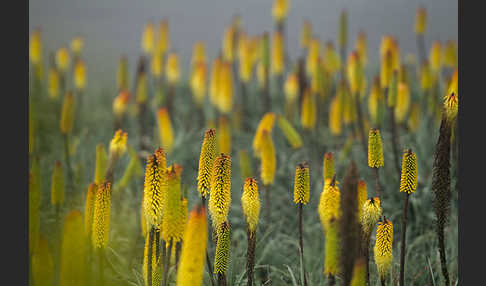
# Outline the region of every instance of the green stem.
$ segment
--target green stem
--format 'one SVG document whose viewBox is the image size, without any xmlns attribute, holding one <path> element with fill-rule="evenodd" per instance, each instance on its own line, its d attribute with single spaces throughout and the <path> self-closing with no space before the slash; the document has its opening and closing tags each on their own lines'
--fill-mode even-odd
<svg viewBox="0 0 486 286">
<path fill-rule="evenodd" d="M 407 213 L 409 197 L 409 195 L 407 192 L 404 202 L 403 206 L 402 221 L 401 245 L 400 262 L 400 277 L 399 284 L 400 286 L 404 286 L 404 274 L 405 260 L 406 240 L 406 229 Z"/>
<path fill-rule="evenodd" d="M 302 203 L 299 203 L 298 213 L 299 219 L 299 243 L 300 249 L 301 265 L 303 276 L 301 279 L 303 283 L 304 286 L 307 286 L 307 280 L 305 270 L 304 254 L 303 247 L 303 236 L 302 217 Z"/>
</svg>

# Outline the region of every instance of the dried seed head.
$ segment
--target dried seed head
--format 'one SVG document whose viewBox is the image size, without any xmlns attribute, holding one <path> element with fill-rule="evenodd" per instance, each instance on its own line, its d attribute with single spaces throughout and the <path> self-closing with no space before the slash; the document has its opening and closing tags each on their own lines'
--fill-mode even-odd
<svg viewBox="0 0 486 286">
<path fill-rule="evenodd" d="M 210 191 L 210 184 L 213 166 L 216 155 L 216 131 L 217 130 L 213 129 L 206 130 L 201 148 L 199 163 L 197 182 L 198 180 L 198 190 L 204 198 Z"/>
<path fill-rule="evenodd" d="M 378 222 L 376 237 L 376 243 L 374 247 L 374 257 L 375 263 L 377 267 L 380 278 L 384 279 L 386 276 L 393 260 L 393 225 L 391 221 L 385 218 L 384 217 L 384 221 Z"/>
<path fill-rule="evenodd" d="M 296 172 L 294 182 L 294 203 L 299 204 L 307 204 L 309 200 L 310 190 L 310 182 L 309 167 L 307 161 L 302 163 L 298 164 L 296 168 Z"/>
<path fill-rule="evenodd" d="M 206 255 L 207 239 L 200 239 L 207 237 L 208 233 L 207 221 L 205 208 L 201 206 L 196 206 L 191 212 L 184 235 L 178 272 L 177 273 L 177 285 L 182 286 L 188 286 L 201 285 L 203 277 L 203 269 Z"/>
<path fill-rule="evenodd" d="M 403 155 L 402 164 L 401 178 L 400 185 L 400 192 L 405 192 L 410 194 L 416 191 L 417 185 L 417 158 L 415 153 L 410 149 L 404 151 Z"/>
<path fill-rule="evenodd" d="M 231 203 L 231 157 L 222 153 L 214 162 L 211 184 L 209 202 L 208 206 L 214 227 L 227 220 L 227 217 Z"/>
<path fill-rule="evenodd" d="M 381 138 L 379 130 L 374 128 L 371 128 L 369 132 L 369 136 L 368 157 L 368 166 L 372 168 L 377 168 L 382 167 L 384 166 L 383 151 Z"/>
<path fill-rule="evenodd" d="M 162 146 L 167 153 L 170 153 L 173 147 L 173 143 L 174 139 L 172 124 L 168 111 L 166 107 L 163 107 L 158 110 L 157 114 L 159 131 L 159 139 L 161 143 Z"/>
<path fill-rule="evenodd" d="M 92 230 L 92 243 L 95 248 L 105 248 L 108 242 L 110 225 L 111 194 L 111 182 L 105 181 L 98 186 L 95 199 L 94 208 Z"/>
<path fill-rule="evenodd" d="M 218 226 L 217 233 L 218 240 L 216 246 L 214 266 L 214 273 L 223 274 L 226 272 L 229 258 L 230 254 L 230 226 L 227 220 Z"/>
</svg>

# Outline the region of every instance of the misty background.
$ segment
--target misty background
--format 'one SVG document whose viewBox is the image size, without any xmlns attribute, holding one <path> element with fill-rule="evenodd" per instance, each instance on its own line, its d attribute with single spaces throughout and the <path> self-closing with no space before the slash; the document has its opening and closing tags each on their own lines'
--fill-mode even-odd
<svg viewBox="0 0 486 286">
<path fill-rule="evenodd" d="M 69 46 L 73 36 L 82 35 L 84 39 L 83 59 L 86 63 L 88 75 L 88 90 L 115 89 L 116 73 L 119 57 L 124 53 L 128 58 L 132 76 L 138 57 L 141 53 L 141 35 L 146 23 L 152 19 L 157 29 L 160 19 L 168 18 L 171 41 L 171 50 L 179 53 L 183 77 L 187 79 L 193 44 L 199 40 L 204 41 L 209 59 L 212 60 L 219 52 L 225 27 L 231 24 L 234 13 L 240 13 L 242 21 L 242 26 L 249 35 L 260 34 L 264 31 L 273 31 L 274 27 L 271 13 L 273 0 L 213 0 L 195 1 L 181 0 L 175 1 L 147 0 L 29 0 L 29 35 L 36 28 L 41 28 L 44 47 L 44 62 L 47 66 L 49 52 L 56 50 L 63 45 Z M 339 16 L 342 9 L 348 9 L 348 53 L 354 46 L 356 36 L 360 29 L 364 29 L 368 38 L 368 53 L 370 68 L 377 67 L 378 53 L 381 36 L 386 33 L 394 35 L 398 39 L 403 59 L 408 54 L 417 54 L 414 26 L 416 10 L 419 4 L 423 4 L 428 12 L 427 24 L 426 47 L 427 53 L 433 40 L 439 40 L 443 43 L 448 40 L 458 40 L 458 0 L 290 0 L 286 29 L 288 52 L 293 62 L 300 55 L 299 38 L 304 18 L 311 21 L 314 35 L 323 43 L 331 39 L 336 44 Z"/>
</svg>

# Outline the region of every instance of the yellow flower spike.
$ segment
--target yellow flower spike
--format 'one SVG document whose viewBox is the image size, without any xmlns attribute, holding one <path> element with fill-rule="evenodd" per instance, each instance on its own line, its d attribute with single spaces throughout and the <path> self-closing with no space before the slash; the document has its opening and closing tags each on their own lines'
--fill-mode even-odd
<svg viewBox="0 0 486 286">
<path fill-rule="evenodd" d="M 399 83 L 398 85 L 397 100 L 395 107 L 395 114 L 397 122 L 397 123 L 401 123 L 404 122 L 408 113 L 410 105 L 410 91 L 408 85 L 403 83 Z"/>
<path fill-rule="evenodd" d="M 210 101 L 213 105 L 213 106 L 217 106 L 218 104 L 219 92 L 220 88 L 220 84 L 222 65 L 222 61 L 219 57 L 213 60 L 211 74 L 209 91 Z"/>
<path fill-rule="evenodd" d="M 141 212 L 140 214 L 141 220 L 140 220 L 142 232 L 142 234 L 145 238 L 147 234 L 147 222 L 145 214 L 145 194 L 144 192 L 142 196 L 141 209 L 140 207 Z"/>
<path fill-rule="evenodd" d="M 223 40 L 222 47 L 223 56 L 224 60 L 229 62 L 232 63 L 235 58 L 235 42 L 234 40 L 236 32 L 234 26 L 230 26 L 226 28 Z"/>
<path fill-rule="evenodd" d="M 32 263 L 31 267 L 32 271 L 32 279 L 35 285 L 47 286 L 52 284 L 54 276 L 54 262 L 53 257 L 50 251 L 47 239 L 41 234 L 39 237 L 38 243 L 35 249 L 32 253 Z"/>
<path fill-rule="evenodd" d="M 150 20 L 145 26 L 142 35 L 142 49 L 145 54 L 150 55 L 154 52 L 155 42 L 155 30 L 153 22 Z"/>
<path fill-rule="evenodd" d="M 271 67 L 271 73 L 275 75 L 281 75 L 283 72 L 285 61 L 284 57 L 285 55 L 284 47 L 283 38 L 282 34 L 280 32 L 276 32 L 273 34 L 272 41 L 272 49 L 271 56 L 272 54 Z"/>
<path fill-rule="evenodd" d="M 334 154 L 331 152 L 327 152 L 324 154 L 323 165 L 323 178 L 325 183 L 327 180 L 331 180 L 335 173 L 334 162 Z"/>
<path fill-rule="evenodd" d="M 252 235 L 254 234 L 258 225 L 260 209 L 260 203 L 257 180 L 251 177 L 246 178 L 243 189 L 243 193 L 241 199 L 241 203 L 243 211 L 246 221 L 248 229 Z"/>
<path fill-rule="evenodd" d="M 444 97 L 444 106 L 448 122 L 453 122 L 456 120 L 458 111 L 458 94 L 451 92 L 450 94 Z"/>
<path fill-rule="evenodd" d="M 223 274 L 226 272 L 230 254 L 230 242 L 231 244 L 230 235 L 230 226 L 228 221 L 225 221 L 218 226 L 217 233 L 218 240 L 216 245 L 214 265 L 214 274 Z"/>
<path fill-rule="evenodd" d="M 311 42 L 312 32 L 312 26 L 311 22 L 307 19 L 305 19 L 303 23 L 303 24 L 300 36 L 300 44 L 301 48 L 309 48 L 310 42 Z"/>
<path fill-rule="evenodd" d="M 232 140 L 231 127 L 226 116 L 223 116 L 219 118 L 218 124 L 218 128 L 219 132 L 217 134 L 217 153 L 231 154 L 232 144 Z"/>
<path fill-rule="evenodd" d="M 207 237 L 208 233 L 207 221 L 205 208 L 201 206 L 196 206 L 191 212 L 184 234 L 180 260 L 177 275 L 177 280 L 176 284 L 179 286 L 198 286 L 202 285 L 203 271 L 206 255 L 207 239 L 200 239 Z"/>
<path fill-rule="evenodd" d="M 84 223 L 86 237 L 90 240 L 92 235 L 94 208 L 95 203 L 97 188 L 98 190 L 98 185 L 95 183 L 91 183 L 88 188 L 85 204 Z"/>
<path fill-rule="evenodd" d="M 372 232 L 376 224 L 382 215 L 381 201 L 380 201 L 379 197 L 373 197 L 366 200 L 360 207 L 362 211 L 359 219 L 363 232 L 368 235 Z"/>
<path fill-rule="evenodd" d="M 417 10 L 415 22 L 415 33 L 418 35 L 424 35 L 426 31 L 427 25 L 427 12 L 424 6 L 419 6 Z"/>
<path fill-rule="evenodd" d="M 120 129 L 116 131 L 114 136 L 110 143 L 109 150 L 109 154 L 110 158 L 119 158 L 126 152 L 127 146 L 127 133 L 122 131 L 121 129 Z"/>
<path fill-rule="evenodd" d="M 51 204 L 55 206 L 56 205 L 62 205 L 64 201 L 65 193 L 64 171 L 62 167 L 62 165 L 60 161 L 56 161 L 55 164 L 52 176 L 51 193 Z"/>
<path fill-rule="evenodd" d="M 242 82 L 247 83 L 251 80 L 251 75 L 253 64 L 252 54 L 251 47 L 249 42 L 250 41 L 245 39 L 244 34 L 241 34 L 239 40 L 239 70 L 240 78 Z"/>
<path fill-rule="evenodd" d="M 351 283 L 350 286 L 365 286 L 366 284 L 366 262 L 364 258 L 358 258 L 354 265 Z"/>
<path fill-rule="evenodd" d="M 147 92 L 148 94 L 147 87 L 147 77 L 145 73 L 146 72 L 141 72 L 138 77 L 135 99 L 138 104 L 142 104 L 146 102 L 148 97 Z"/>
<path fill-rule="evenodd" d="M 387 275 L 393 260 L 393 225 L 391 221 L 385 218 L 383 222 L 379 221 L 376 234 L 376 243 L 374 247 L 374 257 L 375 263 L 377 267 L 380 278 L 383 280 Z"/>
<path fill-rule="evenodd" d="M 79 57 L 80 56 L 84 46 L 84 41 L 83 37 L 79 36 L 77 36 L 73 38 L 71 42 L 71 50 L 75 56 Z"/>
<path fill-rule="evenodd" d="M 82 213 L 78 210 L 74 210 L 67 214 L 64 223 L 64 228 L 63 230 L 60 254 L 59 285 L 64 286 L 79 286 L 86 285 L 85 276 L 86 278 L 86 242 L 85 238 Z"/>
<path fill-rule="evenodd" d="M 121 90 L 117 97 L 114 99 L 113 106 L 113 111 L 114 115 L 118 118 L 122 117 L 126 112 L 127 111 L 128 103 L 131 97 L 131 93 L 129 91 L 125 90 Z"/>
<path fill-rule="evenodd" d="M 383 57 L 381 62 L 380 77 L 380 81 L 381 87 L 386 88 L 388 88 L 390 84 L 392 78 L 393 70 L 393 55 L 391 51 L 392 50 L 388 50 Z"/>
<path fill-rule="evenodd" d="M 411 151 L 413 150 L 409 149 L 404 151 L 402 162 L 402 168 L 400 186 L 400 192 L 405 192 L 410 194 L 416 191 L 417 185 L 417 172 L 418 174 L 417 165 L 417 160 L 416 153 Z"/>
<path fill-rule="evenodd" d="M 331 102 L 330 106 L 329 117 L 329 126 L 330 130 L 333 135 L 340 135 L 342 131 L 342 111 L 341 113 L 342 106 L 341 102 L 338 97 L 334 97 Z"/>
<path fill-rule="evenodd" d="M 416 102 L 411 105 L 411 109 L 408 121 L 407 123 L 409 128 L 411 132 L 415 133 L 417 132 L 420 125 L 421 114 L 420 113 L 420 105 Z"/>
<path fill-rule="evenodd" d="M 450 68 L 456 68 L 457 66 L 457 45 L 455 41 L 450 40 L 448 41 L 447 41 L 444 49 L 444 53 L 443 57 L 444 66 Z"/>
<path fill-rule="evenodd" d="M 289 7 L 289 0 L 274 0 L 273 6 L 272 9 L 272 15 L 276 23 L 280 23 L 286 19 L 288 13 Z"/>
<path fill-rule="evenodd" d="M 306 129 L 312 130 L 315 128 L 316 120 L 316 112 L 317 114 L 315 96 L 308 88 L 304 93 L 302 101 L 301 112 L 301 124 L 305 130 Z"/>
<path fill-rule="evenodd" d="M 39 64 L 42 60 L 43 47 L 42 42 L 42 38 L 41 33 L 39 29 L 36 29 L 32 34 L 30 41 L 29 47 L 29 51 L 30 61 L 35 65 Z"/>
<path fill-rule="evenodd" d="M 310 41 L 307 55 L 306 60 L 306 69 L 307 75 L 312 77 L 315 76 L 316 67 L 319 63 L 320 43 L 318 38 L 312 38 Z"/>
<path fill-rule="evenodd" d="M 49 69 L 48 76 L 48 92 L 49 96 L 51 99 L 55 99 L 59 98 L 60 88 L 60 81 L 59 77 L 60 77 L 59 73 L 56 68 L 53 67 Z"/>
<path fill-rule="evenodd" d="M 128 60 L 126 56 L 122 56 L 119 61 L 117 72 L 117 89 L 120 90 L 128 90 L 129 86 L 129 75 Z"/>
<path fill-rule="evenodd" d="M 61 112 L 60 129 L 61 133 L 65 135 L 71 133 L 73 127 L 74 121 L 74 96 L 71 92 L 67 92 L 64 98 L 63 104 Z"/>
<path fill-rule="evenodd" d="M 219 155 L 214 162 L 211 183 L 210 194 L 208 208 L 209 209 L 214 227 L 216 227 L 227 220 L 227 216 L 231 205 L 231 157 L 224 154 Z"/>
<path fill-rule="evenodd" d="M 376 168 L 383 167 L 384 165 L 383 153 L 382 142 L 380 133 L 379 129 L 371 128 L 369 132 L 368 149 L 368 166 L 372 168 Z"/>
<path fill-rule="evenodd" d="M 293 149 L 295 149 L 299 148 L 303 146 L 303 141 L 301 137 L 294 127 L 291 124 L 286 118 L 280 115 L 278 117 L 278 125 L 284 134 L 288 142 L 289 142 Z"/>
<path fill-rule="evenodd" d="M 340 191 L 336 180 L 334 175 L 333 179 L 325 181 L 318 208 L 321 224 L 326 232 L 332 219 L 340 219 L 341 215 L 340 200 Z"/>
<path fill-rule="evenodd" d="M 340 70 L 341 66 L 341 61 L 336 51 L 333 43 L 329 41 L 329 42 L 326 43 L 324 50 L 323 58 L 326 64 L 326 68 L 331 75 Z"/>
<path fill-rule="evenodd" d="M 375 78 L 372 85 L 370 92 L 368 104 L 368 109 L 373 125 L 378 126 L 383 121 L 384 111 L 384 97 L 381 91 L 380 82 L 379 78 Z"/>
<path fill-rule="evenodd" d="M 355 48 L 359 56 L 360 63 L 363 68 L 366 66 L 367 62 L 367 37 L 366 33 L 362 30 L 360 30 L 357 37 L 356 44 Z"/>
<path fill-rule="evenodd" d="M 420 71 L 420 82 L 422 90 L 426 91 L 431 89 L 433 85 L 434 81 L 434 77 L 432 74 L 430 66 L 428 61 L 426 60 L 422 65 Z"/>
<path fill-rule="evenodd" d="M 167 152 L 168 153 L 170 153 L 172 149 L 173 145 L 174 138 L 172 124 L 168 111 L 166 107 L 163 107 L 158 109 L 157 115 L 159 131 L 159 139 L 162 146 Z"/>
<path fill-rule="evenodd" d="M 143 215 L 146 221 L 147 229 L 148 230 L 152 227 L 159 228 L 162 222 L 163 200 L 164 194 L 167 190 L 166 154 L 162 148 L 159 148 L 155 150 L 154 154 L 148 157 L 145 171 L 143 205 Z"/>
<path fill-rule="evenodd" d="M 324 269 L 324 275 L 335 275 L 339 274 L 340 270 L 340 250 L 339 227 L 339 220 L 334 217 L 331 217 L 327 226 L 325 230 L 325 246 Z"/>
<path fill-rule="evenodd" d="M 297 74 L 293 72 L 289 74 L 285 82 L 284 87 L 285 94 L 286 100 L 288 104 L 293 104 L 297 98 L 298 97 L 299 87 L 299 82 Z"/>
<path fill-rule="evenodd" d="M 74 71 L 74 83 L 75 87 L 79 90 L 83 90 L 85 88 L 87 80 L 86 77 L 86 68 L 84 62 L 80 59 L 78 59 L 75 64 Z"/>
<path fill-rule="evenodd" d="M 177 226 L 177 236 L 181 238 L 182 239 L 183 237 L 185 228 L 187 223 L 188 215 L 188 202 L 187 198 L 183 198 L 181 199 L 180 208 L 180 222 Z"/>
<path fill-rule="evenodd" d="M 219 78 L 220 81 L 219 84 L 217 100 L 217 105 L 220 112 L 227 114 L 231 112 L 233 107 L 233 78 L 232 67 L 229 62 L 222 62 Z"/>
<path fill-rule="evenodd" d="M 171 240 L 175 243 L 179 241 L 182 237 L 178 236 L 178 225 L 180 225 L 181 219 L 181 186 L 180 173 L 175 169 L 179 168 L 173 165 L 167 169 L 167 189 L 163 197 L 163 204 L 162 229 L 162 237 L 167 243 Z"/>
<path fill-rule="evenodd" d="M 359 218 L 362 216 L 363 212 L 363 206 L 368 196 L 367 189 L 367 185 L 365 181 L 363 180 L 358 180 L 357 190 L 358 202 L 358 212 L 357 217 Z"/>
<path fill-rule="evenodd" d="M 168 23 L 167 19 L 162 19 L 159 25 L 158 34 L 158 41 L 157 45 L 158 51 L 161 55 L 163 55 L 169 50 L 170 44 L 170 35 L 169 30 Z"/>
<path fill-rule="evenodd" d="M 442 66 L 442 49 L 440 41 L 434 41 L 430 49 L 429 56 L 430 54 L 430 66 L 432 70 L 436 73 L 439 72 Z"/>
<path fill-rule="evenodd" d="M 202 197 L 206 197 L 210 191 L 211 178 L 214 162 L 216 155 L 216 129 L 210 129 L 206 130 L 201 148 L 199 163 L 197 182 L 198 180 L 198 190 Z"/>
<path fill-rule="evenodd" d="M 195 64 L 193 72 L 191 78 L 190 84 L 194 100 L 198 106 L 202 106 L 203 105 L 206 93 L 207 70 L 206 63 L 200 62 L 196 64 Z"/>
<path fill-rule="evenodd" d="M 307 204 L 309 200 L 310 192 L 310 180 L 309 167 L 307 162 L 304 162 L 297 165 L 296 170 L 294 181 L 294 197 L 293 201 L 297 204 Z"/>
<path fill-rule="evenodd" d="M 262 134 L 264 130 L 268 131 L 270 133 L 272 132 L 276 117 L 276 114 L 272 112 L 269 112 L 265 114 L 264 115 L 260 121 L 256 131 L 255 134 L 252 144 L 255 156 L 259 158 L 260 156 L 260 150 L 261 140 Z"/>
<path fill-rule="evenodd" d="M 392 66 L 393 70 L 399 70 L 401 65 L 401 58 L 400 51 L 400 47 L 396 38 L 394 37 L 392 37 L 391 45 L 392 59 Z"/>
<path fill-rule="evenodd" d="M 170 53 L 167 58 L 166 74 L 168 82 L 171 84 L 176 84 L 178 83 L 180 79 L 180 75 L 179 58 L 177 53 Z"/>
<path fill-rule="evenodd" d="M 191 64 L 193 68 L 195 64 L 201 63 L 206 63 L 207 59 L 206 51 L 205 47 L 204 42 L 200 41 L 198 41 L 194 44 L 192 53 Z"/>
<path fill-rule="evenodd" d="M 273 184 L 275 176 L 276 166 L 276 157 L 275 150 L 272 138 L 270 132 L 266 130 L 262 131 L 260 147 L 261 148 L 261 152 L 260 156 L 261 160 L 261 180 L 265 186 Z"/>
<path fill-rule="evenodd" d="M 154 238 L 152 248 L 152 257 L 151 261 L 152 265 L 152 285 L 160 285 L 162 278 L 162 263 L 160 262 L 161 254 L 157 257 L 156 251 L 155 251 L 158 242 Z M 146 236 L 144 250 L 143 263 L 142 267 L 143 273 L 143 277 L 145 284 L 143 285 L 148 285 L 148 259 L 149 261 L 148 255 L 148 251 L 150 244 L 149 240 L 149 236 Z M 157 232 L 161 230 L 156 229 Z"/>
<path fill-rule="evenodd" d="M 158 52 L 154 52 L 153 56 L 151 58 L 151 69 L 152 73 L 155 78 L 160 78 L 163 72 L 163 55 Z"/>
<path fill-rule="evenodd" d="M 61 73 L 66 73 L 69 67 L 70 63 L 70 57 L 68 49 L 66 47 L 62 47 L 56 51 L 56 65 L 58 69 Z"/>
<path fill-rule="evenodd" d="M 92 233 L 92 243 L 95 248 L 100 248 L 104 249 L 108 243 L 110 226 L 111 192 L 111 182 L 106 181 L 101 184 L 97 188 L 94 206 L 93 216 Z"/>
<path fill-rule="evenodd" d="M 347 11 L 342 9 L 339 20 L 339 25 L 338 42 L 340 47 L 345 47 L 347 44 L 347 19 Z"/>
<path fill-rule="evenodd" d="M 363 72 L 360 59 L 359 58 L 359 54 L 357 51 L 353 51 L 348 58 L 348 61 L 347 74 L 350 85 L 350 89 L 353 94 L 360 92 L 363 84 Z"/>
</svg>

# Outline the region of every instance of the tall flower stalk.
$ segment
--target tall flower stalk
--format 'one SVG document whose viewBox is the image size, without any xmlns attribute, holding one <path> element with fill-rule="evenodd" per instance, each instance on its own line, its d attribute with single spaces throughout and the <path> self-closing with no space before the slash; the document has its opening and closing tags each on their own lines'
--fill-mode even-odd
<svg viewBox="0 0 486 286">
<path fill-rule="evenodd" d="M 303 236 L 302 215 L 302 211 L 303 205 L 307 204 L 309 200 L 310 186 L 309 166 L 306 161 L 297 165 L 294 183 L 294 201 L 298 206 L 299 236 L 299 251 L 301 263 L 301 280 L 304 286 L 307 286 L 307 280 L 305 270 L 305 266 L 303 244 Z"/>
<path fill-rule="evenodd" d="M 247 230 L 248 245 L 246 258 L 247 258 L 246 266 L 247 274 L 247 286 L 253 286 L 253 273 L 255 256 L 256 238 L 256 230 L 258 223 L 259 219 L 260 207 L 260 202 L 258 190 L 258 184 L 255 178 L 247 178 L 244 185 L 243 192 L 241 199 L 241 203 L 244 215 L 246 220 Z"/>
</svg>

